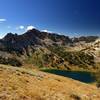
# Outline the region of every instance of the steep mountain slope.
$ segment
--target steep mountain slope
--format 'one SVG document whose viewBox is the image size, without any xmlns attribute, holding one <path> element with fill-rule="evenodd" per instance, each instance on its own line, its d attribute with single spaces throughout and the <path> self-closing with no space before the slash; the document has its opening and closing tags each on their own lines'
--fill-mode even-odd
<svg viewBox="0 0 100 100">
<path fill-rule="evenodd" d="M 0 100 L 100 100 L 100 90 L 98 89 L 94 86 L 76 81 L 72 79 L 68 78 L 66 78 L 59 76 L 51 74 L 49 74 L 35 70 L 32 70 L 15 67 L 10 66 L 0 65 Z"/>
<path fill-rule="evenodd" d="M 26 64 L 31 64 L 40 67 L 47 67 L 52 68 L 65 69 L 70 70 L 78 68 L 81 69 L 95 69 L 97 68 L 96 63 L 97 60 L 94 59 L 98 59 L 98 62 L 100 57 L 100 56 L 98 56 L 100 51 L 99 49 L 97 54 L 95 51 L 88 50 L 91 46 L 91 44 L 95 45 L 97 45 L 96 42 L 95 41 L 100 37 L 95 36 L 91 36 L 75 38 L 69 38 L 68 36 L 60 35 L 53 33 L 42 32 L 36 29 L 32 29 L 21 35 L 20 35 L 9 33 L 2 39 L 0 41 L 0 63 L 5 64 L 8 64 L 16 66 L 20 66 Z M 95 50 L 97 47 L 97 46 L 96 47 L 94 46 Z M 6 60 L 6 63 L 5 62 Z"/>
</svg>

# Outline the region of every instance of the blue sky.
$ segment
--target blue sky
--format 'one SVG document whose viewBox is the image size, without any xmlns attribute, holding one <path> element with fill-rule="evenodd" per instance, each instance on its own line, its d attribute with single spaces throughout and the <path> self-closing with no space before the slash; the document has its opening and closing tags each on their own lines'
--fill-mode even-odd
<svg viewBox="0 0 100 100">
<path fill-rule="evenodd" d="M 0 37 L 4 36 L 6 33 L 11 32 L 18 33 L 22 33 L 26 31 L 28 27 L 28 29 L 34 27 L 40 30 L 42 30 L 56 32 L 67 35 L 71 36 L 90 35 L 99 35 L 100 33 L 100 0 L 0 0 Z"/>
</svg>

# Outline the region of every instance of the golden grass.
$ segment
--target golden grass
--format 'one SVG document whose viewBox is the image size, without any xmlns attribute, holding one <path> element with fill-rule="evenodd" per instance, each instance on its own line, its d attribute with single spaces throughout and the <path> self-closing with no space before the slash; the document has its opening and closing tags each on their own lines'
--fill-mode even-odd
<svg viewBox="0 0 100 100">
<path fill-rule="evenodd" d="M 95 87 L 95 86 L 79 82 L 72 79 L 59 76 L 51 74 L 48 74 L 40 71 L 27 69 L 21 68 L 12 67 L 10 66 L 0 65 L 0 100 L 100 100 L 100 90 Z"/>
</svg>

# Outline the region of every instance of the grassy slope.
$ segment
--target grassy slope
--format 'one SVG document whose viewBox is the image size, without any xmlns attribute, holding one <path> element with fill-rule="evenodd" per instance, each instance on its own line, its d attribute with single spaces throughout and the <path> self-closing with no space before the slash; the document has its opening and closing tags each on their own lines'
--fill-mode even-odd
<svg viewBox="0 0 100 100">
<path fill-rule="evenodd" d="M 22 68 L 11 67 L 11 66 L 0 65 L 0 100 L 100 100 L 100 90 L 99 90 L 94 86 L 76 81 L 69 78 L 66 78 L 59 76 L 51 74 L 49 74 L 35 70 L 30 70 Z"/>
</svg>

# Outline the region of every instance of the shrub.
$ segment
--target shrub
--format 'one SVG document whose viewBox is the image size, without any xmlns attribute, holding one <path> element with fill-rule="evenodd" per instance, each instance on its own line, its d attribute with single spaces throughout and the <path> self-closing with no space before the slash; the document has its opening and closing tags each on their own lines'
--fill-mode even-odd
<svg viewBox="0 0 100 100">
<path fill-rule="evenodd" d="M 81 52 L 79 51 L 75 52 L 65 51 L 64 47 L 62 46 L 51 46 L 50 48 L 49 46 L 49 51 L 50 49 L 52 53 L 56 54 L 62 58 L 66 61 L 67 61 L 71 64 L 86 68 L 91 65 L 92 66 L 96 65 L 95 64 L 93 55 L 91 55 L 81 51 Z"/>
<path fill-rule="evenodd" d="M 19 66 L 18 67 L 22 66 L 22 63 L 18 60 L 15 58 L 4 58 L 0 57 L 0 63 L 3 64 L 15 66 Z"/>
</svg>

